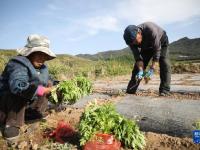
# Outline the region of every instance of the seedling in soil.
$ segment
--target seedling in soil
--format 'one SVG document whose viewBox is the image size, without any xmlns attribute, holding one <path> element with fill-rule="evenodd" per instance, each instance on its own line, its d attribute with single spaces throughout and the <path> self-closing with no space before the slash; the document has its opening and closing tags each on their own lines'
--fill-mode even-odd
<svg viewBox="0 0 200 150">
<path fill-rule="evenodd" d="M 84 77 L 75 77 L 77 78 L 73 78 L 75 79 L 60 82 L 56 87 L 52 90 L 50 98 L 50 102 L 54 103 L 55 104 L 63 104 L 61 103 L 73 104 L 79 99 L 84 96 L 89 95 L 92 91 L 92 85 L 91 81 Z"/>
<path fill-rule="evenodd" d="M 86 107 L 85 111 L 82 115 L 79 127 L 79 130 L 81 137 L 80 141 L 80 145 L 85 145 L 85 143 L 91 139 L 96 133 L 104 133 L 111 134 L 120 141 L 121 141 L 125 148 L 141 149 L 143 148 L 145 144 L 145 140 L 144 136 L 140 131 L 138 125 L 133 121 L 125 118 L 116 111 L 115 107 L 111 104 L 110 103 L 101 105 L 101 106 L 97 105 L 97 103 L 92 103 Z"/>
</svg>

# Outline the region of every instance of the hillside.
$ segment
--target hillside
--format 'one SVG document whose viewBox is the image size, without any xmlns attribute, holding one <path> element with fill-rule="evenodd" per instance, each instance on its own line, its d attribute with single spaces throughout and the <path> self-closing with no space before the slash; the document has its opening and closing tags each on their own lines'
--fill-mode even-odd
<svg viewBox="0 0 200 150">
<path fill-rule="evenodd" d="M 91 60 L 86 59 L 70 55 L 64 54 L 66 55 L 57 55 L 57 58 L 53 60 L 47 62 L 47 64 L 49 67 L 49 72 L 55 77 L 59 74 L 68 74 L 72 75 L 80 73 L 83 73 L 80 71 L 85 69 L 88 70 L 92 67 L 93 61 Z M 0 72 L 2 72 L 5 66 L 11 57 L 16 56 L 17 54 L 15 50 L 8 50 L 0 49 Z"/>
<path fill-rule="evenodd" d="M 76 56 L 89 59 L 94 60 L 102 59 L 107 60 L 111 58 L 115 58 L 130 55 L 128 54 L 132 54 L 132 53 L 128 47 L 126 48 L 125 48 L 121 50 L 113 50 L 109 51 L 101 52 L 98 53 L 93 55 L 87 54 L 82 54 L 76 55 Z"/>
<path fill-rule="evenodd" d="M 171 43 L 169 47 L 171 59 L 174 60 L 187 60 L 196 59 L 200 59 L 200 38 L 192 39 L 190 39 L 186 37 L 183 38 L 178 40 Z M 80 57 L 85 58 L 93 60 L 103 59 L 105 60 L 118 58 L 117 59 L 121 58 L 119 57 L 124 57 L 133 58 L 132 54 L 129 48 L 128 47 L 121 50 L 116 50 L 101 52 L 98 53 L 93 55 L 85 54 L 80 54 L 76 56 Z"/>
<path fill-rule="evenodd" d="M 124 75 L 130 72 L 132 63 L 130 63 L 128 59 L 124 59 L 123 57 L 119 58 L 123 61 L 114 60 L 108 61 L 101 60 L 95 61 L 88 59 L 82 58 L 75 56 L 64 54 L 62 55 L 57 55 L 57 58 L 47 62 L 45 63 L 48 65 L 51 76 L 60 80 L 65 79 L 71 78 L 75 76 L 84 76 L 92 78 L 102 77 L 107 76 Z M 13 50 L 6 50 L 0 49 L 0 73 L 3 71 L 5 66 L 11 57 L 17 55 L 17 53 Z"/>
<path fill-rule="evenodd" d="M 75 56 L 70 55 L 66 54 L 58 54 L 57 57 L 58 60 L 60 61 L 73 63 L 74 65 L 77 64 L 79 65 L 80 64 L 90 63 L 92 61 L 87 59 L 86 59 Z M 6 49 L 0 49 L 0 56 L 1 60 L 4 59 L 8 60 L 10 58 L 17 55 L 17 54 L 16 50 L 12 49 L 13 50 L 8 49 L 4 50 Z"/>
<path fill-rule="evenodd" d="M 94 55 L 85 54 L 81 54 L 76 56 L 66 55 L 68 54 L 62 55 L 58 55 L 57 59 L 47 62 L 47 64 L 49 67 L 49 71 L 52 76 L 59 79 L 70 78 L 74 76 L 81 75 L 86 76 L 92 78 L 112 76 L 131 74 L 130 73 L 132 69 L 133 60 L 133 56 L 131 51 L 128 47 L 121 50 L 100 52 Z M 194 39 L 190 39 L 185 37 L 176 41 L 171 43 L 169 48 L 170 50 L 170 56 L 172 60 L 172 72 L 178 73 L 187 72 L 200 72 L 200 64 L 199 66 L 200 58 L 200 38 Z M 9 58 L 16 55 L 16 52 L 13 50 L 4 50 L 0 49 L 0 72 L 2 72 L 6 64 L 9 60 Z M 182 62 L 176 62 L 180 60 Z M 197 62 L 199 63 L 192 63 Z"/>
<path fill-rule="evenodd" d="M 200 59 L 200 38 L 192 39 L 190 39 L 186 37 L 183 38 L 171 43 L 169 48 L 170 50 L 171 57 L 177 60 L 187 60 L 196 59 Z"/>
</svg>

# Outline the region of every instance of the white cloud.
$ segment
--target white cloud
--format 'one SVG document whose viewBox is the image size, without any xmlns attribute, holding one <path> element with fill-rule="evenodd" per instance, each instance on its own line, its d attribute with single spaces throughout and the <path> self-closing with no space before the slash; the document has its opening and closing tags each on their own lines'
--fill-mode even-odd
<svg viewBox="0 0 200 150">
<path fill-rule="evenodd" d="M 118 30 L 118 26 L 119 22 L 118 22 L 117 18 L 110 16 L 98 16 L 90 18 L 83 20 L 85 21 L 82 21 L 86 23 L 84 24 L 90 28 L 98 30 L 116 31 Z"/>
<path fill-rule="evenodd" d="M 123 26 L 129 24 L 137 24 L 141 23 L 145 21 L 153 21 L 161 25 L 165 24 L 169 24 L 179 22 L 183 22 L 183 24 L 187 25 L 192 23 L 194 19 L 189 19 L 195 16 L 200 16 L 200 10 L 199 8 L 200 4 L 200 0 L 150 0 L 109 0 L 111 1 L 104 0 L 104 6 L 99 4 L 103 2 L 98 1 L 86 0 L 83 1 L 79 0 L 77 4 L 71 0 L 62 1 L 58 0 L 51 0 L 47 6 L 40 14 L 47 16 L 56 22 L 60 22 L 61 28 L 55 26 L 55 35 L 63 36 L 70 41 L 79 41 L 96 35 L 102 32 L 115 32 L 122 31 Z M 90 6 L 85 4 L 91 4 Z"/>
<path fill-rule="evenodd" d="M 186 21 L 182 23 L 181 23 L 180 27 L 185 27 L 190 26 L 198 22 L 200 22 L 200 17 L 198 18 L 194 18 L 190 20 Z"/>
<path fill-rule="evenodd" d="M 198 0 L 147 0 L 125 0 L 127 1 L 122 1 L 117 4 L 117 15 L 120 19 L 125 20 L 131 21 L 134 23 L 140 23 L 144 21 L 148 21 L 148 20 L 157 22 L 161 24 L 168 24 L 189 19 L 191 17 L 195 16 L 200 15 L 200 11 L 199 7 L 200 5 L 200 1 Z"/>
<path fill-rule="evenodd" d="M 87 28 L 87 30 L 91 30 L 92 35 L 96 35 L 100 31 L 110 31 L 114 32 L 119 31 L 121 26 L 124 24 L 128 24 L 130 23 L 137 24 L 141 23 L 145 21 L 153 21 L 159 24 L 169 24 L 177 22 L 185 21 L 195 16 L 200 16 L 200 0 L 140 0 L 110 0 L 109 2 L 104 1 L 105 5 L 100 5 L 100 1 L 89 1 L 91 0 L 83 1 L 79 0 L 79 5 L 71 0 L 61 1 L 55 0 L 50 2 L 47 6 L 47 10 L 44 10 L 43 14 L 47 15 L 51 15 L 55 18 L 59 17 L 63 20 L 62 18 L 72 17 L 71 21 L 77 24 L 77 23 L 83 28 Z M 79 13 L 74 14 L 74 10 L 75 10 L 81 14 L 74 16 L 74 15 Z M 91 3 L 92 7 L 85 5 L 87 3 Z M 84 13 L 81 12 L 82 8 L 84 8 Z M 69 12 L 65 13 L 67 9 Z M 94 9 L 95 8 L 98 10 L 94 11 Z"/>
<path fill-rule="evenodd" d="M 88 38 L 92 36 L 94 36 L 103 31 L 113 32 L 114 31 L 118 31 L 119 29 L 119 23 L 117 19 L 111 16 L 97 16 L 95 17 L 86 18 L 82 19 L 78 19 L 71 22 L 74 22 L 71 24 L 74 24 L 70 27 L 74 28 L 72 29 L 76 28 L 76 30 L 70 30 L 72 31 L 71 34 L 72 37 L 67 39 L 70 41 L 72 41 L 74 42 L 82 40 Z M 76 34 L 77 32 L 81 34 Z"/>
</svg>

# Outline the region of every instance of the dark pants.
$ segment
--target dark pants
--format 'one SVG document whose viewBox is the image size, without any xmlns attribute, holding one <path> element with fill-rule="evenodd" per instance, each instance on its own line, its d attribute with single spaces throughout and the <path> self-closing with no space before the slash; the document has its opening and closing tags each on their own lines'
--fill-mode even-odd
<svg viewBox="0 0 200 150">
<path fill-rule="evenodd" d="M 166 46 L 161 48 L 161 55 L 159 60 L 160 72 L 160 81 L 161 79 L 160 85 L 159 92 L 168 92 L 170 91 L 171 75 L 171 69 L 169 57 L 168 47 Z M 132 72 L 132 76 L 130 81 L 129 82 L 127 89 L 127 93 L 133 94 L 136 93 L 138 87 L 140 83 L 141 82 L 136 80 L 136 76 L 139 71 L 139 70 L 136 64 L 135 64 Z M 148 65 L 149 62 L 153 56 L 153 51 L 151 50 L 141 51 L 141 56 L 143 57 L 144 69 L 145 70 Z"/>
<path fill-rule="evenodd" d="M 48 104 L 48 100 L 46 97 L 46 96 L 41 97 L 37 100 L 36 100 L 29 106 L 26 99 L 24 99 L 21 97 L 11 94 L 7 94 L 3 96 L 2 96 L 0 100 L 0 112 L 1 120 L 0 118 L 1 123 L 5 124 L 6 125 L 19 127 L 23 125 L 24 123 L 25 114 L 26 110 L 29 110 L 36 111 L 42 114 L 46 109 Z M 32 112 L 30 111 L 26 111 L 30 113 Z M 30 115 L 32 114 L 27 114 Z"/>
</svg>

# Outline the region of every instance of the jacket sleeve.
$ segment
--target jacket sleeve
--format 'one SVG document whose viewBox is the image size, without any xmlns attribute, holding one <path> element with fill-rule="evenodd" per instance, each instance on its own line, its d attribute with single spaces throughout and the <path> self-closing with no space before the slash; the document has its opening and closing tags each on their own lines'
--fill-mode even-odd
<svg viewBox="0 0 200 150">
<path fill-rule="evenodd" d="M 158 35 L 154 35 L 153 37 L 154 39 L 153 48 L 154 50 L 153 61 L 159 61 L 160 56 L 161 52 L 161 43 L 160 39 Z"/>
<path fill-rule="evenodd" d="M 138 61 L 142 61 L 143 59 L 141 55 L 138 47 L 136 46 L 130 46 L 130 48 L 134 56 L 135 61 L 137 62 Z"/>
<path fill-rule="evenodd" d="M 12 93 L 16 95 L 20 96 L 28 100 L 32 100 L 35 95 L 36 95 L 37 91 L 37 87 L 39 86 L 34 84 L 36 83 L 30 83 L 29 80 L 28 69 L 25 67 L 21 65 L 15 65 L 11 67 L 9 71 L 9 81 L 8 79 L 9 86 L 11 93 Z"/>
</svg>

